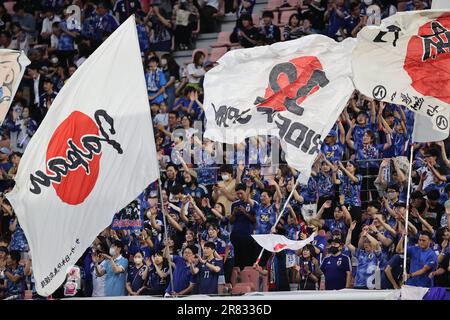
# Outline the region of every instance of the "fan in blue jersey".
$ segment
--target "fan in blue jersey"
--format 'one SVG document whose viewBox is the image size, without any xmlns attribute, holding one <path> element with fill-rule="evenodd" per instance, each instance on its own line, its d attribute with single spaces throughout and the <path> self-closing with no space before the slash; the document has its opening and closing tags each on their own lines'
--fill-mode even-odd
<svg viewBox="0 0 450 320">
<path fill-rule="evenodd" d="M 339 128 L 339 142 L 338 139 L 338 133 L 334 130 L 330 131 L 326 137 L 322 146 L 321 150 L 327 160 L 333 163 L 342 160 L 345 149 L 345 145 L 341 142 L 345 142 L 345 130 L 341 122 L 338 122 Z"/>
<path fill-rule="evenodd" d="M 422 287 L 433 287 L 433 280 L 429 277 L 430 273 L 436 270 L 437 264 L 437 256 L 430 246 L 432 237 L 430 233 L 426 231 L 422 231 L 419 236 L 418 245 L 416 246 L 408 246 L 406 254 L 410 259 L 410 269 L 407 278 L 407 285 Z M 403 253 L 404 249 L 404 234 L 403 234 L 396 248 L 397 253 Z"/>
<path fill-rule="evenodd" d="M 362 188 L 368 191 L 363 192 L 361 196 L 363 201 L 370 199 L 370 193 L 373 200 L 378 199 L 378 193 L 374 184 L 377 175 L 379 170 L 379 162 L 375 160 L 380 159 L 383 151 L 388 149 L 393 144 L 389 135 L 387 135 L 387 142 L 384 144 L 376 144 L 375 135 L 373 131 L 370 130 L 366 130 L 362 138 L 362 142 L 352 140 L 352 133 L 355 127 L 353 123 L 346 137 L 346 141 L 349 148 L 355 152 L 355 160 L 360 161 L 359 166 L 360 172 L 364 178 L 362 182 Z"/>
<path fill-rule="evenodd" d="M 235 265 L 240 267 L 242 269 L 246 266 L 251 266 L 255 260 L 254 253 L 254 246 L 255 242 L 251 236 L 254 232 L 254 226 L 256 222 L 256 213 L 259 207 L 259 203 L 251 199 L 247 193 L 247 189 L 245 185 L 241 183 L 235 187 L 236 194 L 239 200 L 232 203 L 231 208 L 230 224 L 232 225 L 232 231 L 230 237 L 232 243 L 235 251 Z"/>
<path fill-rule="evenodd" d="M 381 289 L 400 289 L 402 280 L 403 272 L 403 266 L 404 254 L 395 254 L 388 262 L 381 276 Z"/>
<path fill-rule="evenodd" d="M 319 262 L 316 258 L 314 246 L 308 244 L 301 250 L 298 264 L 294 267 L 297 272 L 296 276 L 298 284 L 298 290 L 317 290 L 319 286 L 320 276 L 322 275 L 322 271 L 320 269 Z"/>
<path fill-rule="evenodd" d="M 151 264 L 147 266 L 149 267 L 148 276 L 146 282 L 143 288 L 139 293 L 142 295 L 164 295 L 164 291 L 165 292 L 170 281 L 170 275 L 168 261 L 167 259 L 163 257 L 163 251 L 159 251 L 151 257 Z"/>
<path fill-rule="evenodd" d="M 197 288 L 196 292 L 199 294 L 218 294 L 218 286 L 219 276 L 223 269 L 223 260 L 215 257 L 215 251 L 216 245 L 212 242 L 206 242 L 203 249 L 204 258 L 198 257 L 198 262 L 197 266 L 193 268 L 193 272 L 197 277 Z"/>
<path fill-rule="evenodd" d="M 322 219 L 322 216 L 325 209 L 331 207 L 331 200 L 327 200 L 322 206 L 317 215 L 317 219 L 319 219 L 322 225 L 331 233 L 335 230 L 339 230 L 341 233 L 346 234 L 352 220 L 350 213 L 346 207 L 340 205 L 335 208 L 334 213 L 334 219 Z"/>
<path fill-rule="evenodd" d="M 325 253 L 327 245 L 327 241 L 326 234 L 324 230 L 321 230 L 322 226 L 320 220 L 316 219 L 312 219 L 309 223 L 308 231 L 309 235 L 313 233 L 317 234 L 316 235 L 311 243 L 315 249 L 315 253 L 318 258 L 320 264 L 325 256 Z"/>
<path fill-rule="evenodd" d="M 351 263 L 350 258 L 342 253 L 342 241 L 338 239 L 334 239 L 329 249 L 329 255 L 323 259 L 320 268 L 323 273 L 325 277 L 325 290 L 338 290 L 350 287 L 351 273 Z"/>
<path fill-rule="evenodd" d="M 442 175 L 437 168 L 433 165 L 429 164 L 428 167 L 431 171 L 433 174 L 433 182 L 424 189 L 425 193 L 431 190 L 438 190 L 438 191 L 440 195 L 439 202 L 443 205 L 448 198 L 448 190 L 450 189 L 449 185 L 450 179 L 450 175 Z"/>
<path fill-rule="evenodd" d="M 320 172 L 316 173 L 313 170 L 312 175 L 317 177 L 318 193 L 319 197 L 319 201 L 324 198 L 326 197 L 330 197 L 334 196 L 335 190 L 335 189 L 332 177 L 332 167 L 331 167 L 329 162 L 325 161 L 324 160 L 321 164 L 320 168 Z"/>
<path fill-rule="evenodd" d="M 191 270 L 194 268 L 193 264 L 195 255 L 197 254 L 197 248 L 191 246 L 187 246 L 183 251 L 183 257 L 177 256 L 171 256 L 171 262 L 174 267 L 173 274 L 173 289 L 170 283 L 166 290 L 166 295 L 177 296 L 182 295 L 186 295 L 192 292 L 195 284 Z"/>
<path fill-rule="evenodd" d="M 311 176 L 308 181 L 308 185 L 301 185 L 300 195 L 304 199 L 301 208 L 301 212 L 303 216 L 306 221 L 310 221 L 317 213 L 318 189 L 317 182 L 315 178 Z M 289 184 L 288 187 L 289 189 Z"/>
<path fill-rule="evenodd" d="M 301 187 L 297 185 L 297 189 L 293 190 L 295 185 L 295 178 L 292 178 L 287 181 L 286 190 L 288 195 L 289 194 L 293 191 L 293 195 L 290 200 L 288 206 L 292 207 L 292 208 L 295 212 L 299 212 L 302 210 L 302 206 L 304 203 L 304 199 L 299 192 Z M 276 182 L 269 181 L 269 184 L 273 183 L 273 185 L 274 185 L 278 195 L 278 199 L 282 199 L 283 197 L 281 190 L 279 186 Z M 285 203 L 285 200 L 281 200 L 281 207 L 283 207 Z M 289 213 L 285 211 L 284 215 L 288 217 Z"/>
<path fill-rule="evenodd" d="M 145 264 L 143 259 L 144 257 L 142 252 L 138 251 L 133 257 L 134 265 L 129 265 L 127 277 L 126 287 L 127 291 L 130 296 L 134 296 L 139 295 L 143 291 L 145 282 L 147 278 L 148 274 L 148 266 Z"/>
<path fill-rule="evenodd" d="M 369 117 L 366 111 L 359 111 L 356 116 L 356 122 L 351 122 L 349 118 L 347 121 L 348 126 L 351 127 L 354 125 L 354 129 L 351 136 L 355 142 L 356 143 L 362 143 L 364 133 L 368 130 L 373 131 L 377 130 L 376 129 L 376 116 L 372 115 L 371 121 L 369 123 Z"/>
<path fill-rule="evenodd" d="M 151 104 L 154 103 L 159 104 L 164 101 L 164 87 L 167 83 L 167 79 L 166 79 L 163 71 L 158 67 L 159 59 L 158 57 L 152 57 L 149 61 L 148 67 L 146 71 L 145 76 L 147 87 L 149 103 Z"/>
<path fill-rule="evenodd" d="M 255 234 L 269 234 L 276 221 L 277 215 L 277 210 L 274 203 L 272 203 L 272 194 L 268 190 L 264 190 L 261 194 L 260 201 L 261 202 L 256 212 L 256 223 Z"/>
<path fill-rule="evenodd" d="M 362 176 L 358 172 L 358 168 L 357 164 L 353 161 L 348 161 L 346 164 L 346 168 L 339 160 L 338 164 L 340 169 L 338 177 L 339 178 L 335 180 L 335 184 L 339 185 L 340 196 L 344 198 L 344 201 L 340 201 L 350 208 L 352 219 L 360 221 L 361 207 L 361 192 Z"/>
<path fill-rule="evenodd" d="M 381 248 L 377 240 L 369 234 L 370 233 L 366 230 L 361 233 L 357 248 L 351 244 L 352 231 L 353 231 L 356 225 L 356 221 L 353 221 L 348 232 L 346 240 L 346 244 L 352 254 L 358 261 L 354 286 L 357 289 L 375 289 L 375 279 L 377 266 L 379 265 L 381 256 Z"/>
<path fill-rule="evenodd" d="M 208 195 L 208 191 L 206 187 L 203 185 L 198 183 L 196 177 L 192 176 L 190 172 L 185 171 L 183 174 L 184 181 L 185 183 L 183 186 L 183 194 L 193 196 L 191 197 L 199 199 L 203 198 Z"/>
</svg>

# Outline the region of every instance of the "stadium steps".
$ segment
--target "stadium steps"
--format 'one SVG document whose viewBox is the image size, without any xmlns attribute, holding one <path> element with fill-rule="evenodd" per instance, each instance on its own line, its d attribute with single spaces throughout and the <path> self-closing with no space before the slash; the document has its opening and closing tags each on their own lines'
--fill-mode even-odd
<svg viewBox="0 0 450 320">
<path fill-rule="evenodd" d="M 214 43 L 215 43 L 218 37 L 219 33 L 207 33 L 205 34 L 200 34 L 196 42 L 195 48 L 208 48 Z"/>
</svg>

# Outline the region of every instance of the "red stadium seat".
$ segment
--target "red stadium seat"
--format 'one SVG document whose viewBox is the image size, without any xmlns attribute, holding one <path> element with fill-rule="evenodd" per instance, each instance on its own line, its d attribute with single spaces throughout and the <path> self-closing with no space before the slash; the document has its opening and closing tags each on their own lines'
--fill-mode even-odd
<svg viewBox="0 0 450 320">
<path fill-rule="evenodd" d="M 240 281 L 244 283 L 252 283 L 255 290 L 258 291 L 259 291 L 259 282 L 260 276 L 259 272 L 253 269 L 253 268 L 251 269 L 244 269 L 240 274 Z"/>
<path fill-rule="evenodd" d="M 227 46 L 231 46 L 230 38 L 231 32 L 229 32 L 223 31 L 225 32 L 220 32 L 217 39 L 215 43 L 210 46 L 213 48 Z"/>
<path fill-rule="evenodd" d="M 267 5 L 266 10 L 275 11 L 277 11 L 279 7 L 283 4 L 284 0 L 269 0 Z"/>
<path fill-rule="evenodd" d="M 232 290 L 232 294 L 235 295 L 241 294 L 248 293 L 252 291 L 250 286 L 240 283 L 242 284 L 237 284 Z"/>
<path fill-rule="evenodd" d="M 284 25 L 288 24 L 290 16 L 295 13 L 297 13 L 298 12 L 294 10 L 291 10 L 287 11 L 282 11 L 281 14 L 278 26 L 286 26 Z"/>
<path fill-rule="evenodd" d="M 16 1 L 11 1 L 7 2 L 4 2 L 4 5 L 6 10 L 8 14 L 13 15 L 14 13 L 13 7 L 16 3 Z"/>
<path fill-rule="evenodd" d="M 239 272 L 240 274 L 240 269 L 238 267 L 234 267 L 232 270 L 231 274 L 231 278 L 230 280 L 233 287 L 237 284 L 238 280 Z"/>
<path fill-rule="evenodd" d="M 216 48 L 212 48 L 211 53 L 209 60 L 213 62 L 215 62 L 219 60 L 228 50 L 228 47 L 218 47 Z"/>
</svg>

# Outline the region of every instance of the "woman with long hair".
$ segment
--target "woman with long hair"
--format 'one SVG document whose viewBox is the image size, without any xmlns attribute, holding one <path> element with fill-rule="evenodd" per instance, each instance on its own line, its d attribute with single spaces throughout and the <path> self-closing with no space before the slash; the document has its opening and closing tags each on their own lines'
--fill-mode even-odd
<svg viewBox="0 0 450 320">
<path fill-rule="evenodd" d="M 308 244 L 296 253 L 299 255 L 299 260 L 298 264 L 294 267 L 297 272 L 298 290 L 318 290 L 320 282 L 320 277 L 322 273 L 320 269 L 319 263 L 315 256 L 316 256 L 314 247 L 312 245 Z"/>
</svg>

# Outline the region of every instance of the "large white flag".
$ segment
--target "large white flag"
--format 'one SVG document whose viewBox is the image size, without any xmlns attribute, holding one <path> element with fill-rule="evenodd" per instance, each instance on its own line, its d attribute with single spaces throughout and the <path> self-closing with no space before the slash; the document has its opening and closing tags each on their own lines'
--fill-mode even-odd
<svg viewBox="0 0 450 320">
<path fill-rule="evenodd" d="M 356 88 L 366 95 L 387 102 L 404 105 L 413 111 L 431 119 L 425 123 L 432 124 L 431 128 L 448 134 L 449 126 L 448 111 L 450 100 L 450 52 L 449 48 L 450 34 L 450 13 L 443 10 L 424 10 L 426 11 L 400 12 L 384 20 L 380 27 L 366 27 L 358 33 L 358 44 L 353 53 L 353 63 L 354 81 Z"/>
<path fill-rule="evenodd" d="M 252 235 L 252 236 L 258 244 L 266 250 L 272 252 L 279 252 L 286 249 L 293 250 L 298 250 L 310 243 L 314 240 L 315 235 L 314 232 L 311 236 L 304 240 L 297 241 L 288 239 L 284 236 L 276 234 L 270 234 Z"/>
<path fill-rule="evenodd" d="M 75 263 L 100 232 L 110 224 L 114 215 L 139 195 L 158 175 L 152 124 L 134 17 L 130 17 L 81 66 L 61 90 L 38 130 L 27 147 L 19 167 L 14 190 L 6 196 L 10 200 L 28 240 L 33 260 L 33 271 L 39 295 L 49 295 L 60 286 L 66 276 L 66 270 Z"/>
<path fill-rule="evenodd" d="M 413 134 L 413 142 L 427 142 L 440 141 L 444 140 L 448 137 L 450 132 L 450 127 L 446 130 L 432 130 L 433 126 L 432 121 L 430 118 L 417 113 L 415 115 Z M 450 9 L 450 2 L 445 0 L 434 0 L 432 4 L 432 9 Z M 450 122 L 450 108 L 447 108 L 447 118 Z"/>
<path fill-rule="evenodd" d="M 0 124 L 2 123 L 6 116 L 22 78 L 25 70 L 26 66 L 30 64 L 30 61 L 23 51 L 4 49 L 0 49 Z"/>
<path fill-rule="evenodd" d="M 204 83 L 206 116 L 207 120 L 205 137 L 217 141 L 231 144 L 242 142 L 245 138 L 258 135 L 273 135 L 279 138 L 289 164 L 301 172 L 301 183 L 307 183 L 311 170 L 311 166 L 320 149 L 321 143 L 333 126 L 354 90 L 351 78 L 351 53 L 356 43 L 356 39 L 347 39 L 340 43 L 321 35 L 310 35 L 303 38 L 262 47 L 234 50 L 227 53 L 218 61 L 219 65 L 207 72 Z"/>
</svg>

